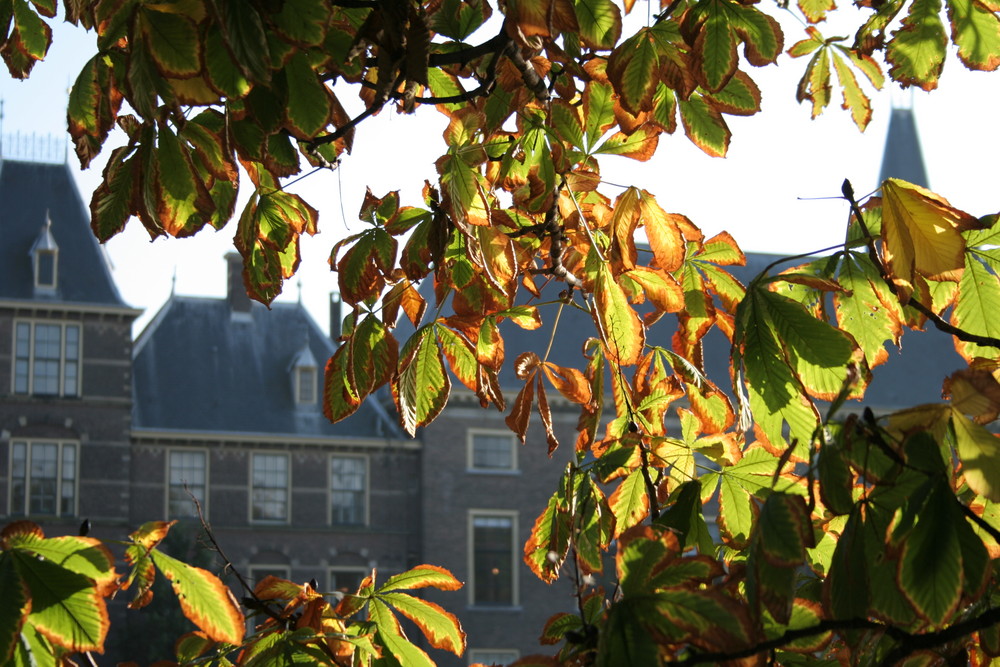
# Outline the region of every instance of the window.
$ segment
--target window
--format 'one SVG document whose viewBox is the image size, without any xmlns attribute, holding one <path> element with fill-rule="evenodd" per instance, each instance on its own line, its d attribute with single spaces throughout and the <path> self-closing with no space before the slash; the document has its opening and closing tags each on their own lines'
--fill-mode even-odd
<svg viewBox="0 0 1000 667">
<path fill-rule="evenodd" d="M 517 604 L 517 594 L 516 547 L 515 543 L 517 518 L 516 512 L 484 511 L 472 511 L 470 515 L 472 584 L 469 589 L 472 605 L 495 606 L 512 606 Z"/>
<path fill-rule="evenodd" d="M 56 324 L 37 322 L 16 322 L 15 347 L 14 393 L 21 394 L 79 396 L 80 326 L 75 324 Z"/>
<path fill-rule="evenodd" d="M 517 468 L 515 439 L 512 433 L 503 432 L 470 431 L 469 436 L 469 469 L 480 471 L 513 471 Z"/>
<path fill-rule="evenodd" d="M 316 386 L 316 377 L 317 375 L 315 367 L 298 367 L 296 370 L 296 399 L 298 404 L 315 404 L 317 393 Z"/>
<path fill-rule="evenodd" d="M 13 441 L 11 448 L 11 489 L 10 510 L 11 515 L 30 515 L 71 516 L 76 514 L 77 443 Z"/>
<path fill-rule="evenodd" d="M 36 250 L 35 275 L 35 286 L 41 288 L 50 289 L 56 287 L 56 260 L 57 256 L 56 251 L 52 250 Z"/>
<path fill-rule="evenodd" d="M 331 523 L 335 525 L 364 525 L 367 521 L 367 458 L 355 456 L 332 456 L 330 460 L 331 480 L 330 487 Z"/>
<path fill-rule="evenodd" d="M 249 584 L 255 588 L 262 581 L 268 576 L 274 576 L 286 580 L 290 579 L 290 568 L 286 565 L 250 565 L 248 571 Z"/>
<path fill-rule="evenodd" d="M 516 661 L 519 657 L 519 651 L 510 649 L 471 649 L 469 653 L 469 664 L 481 664 L 489 666 L 494 665 L 508 665 Z"/>
<path fill-rule="evenodd" d="M 351 595 L 356 594 L 361 582 L 367 575 L 369 571 L 362 569 L 339 569 L 335 568 L 330 570 L 329 575 L 329 591 L 338 595 L 338 599 L 346 595 Z"/>
<path fill-rule="evenodd" d="M 252 497 L 251 520 L 256 521 L 284 522 L 288 520 L 288 456 L 281 454 L 252 454 Z"/>
<path fill-rule="evenodd" d="M 206 512 L 206 490 L 207 468 L 205 451 L 171 450 L 168 454 L 168 516 L 172 518 L 197 516 L 197 511 L 191 497 L 195 498 L 202 507 L 202 511 Z"/>
</svg>

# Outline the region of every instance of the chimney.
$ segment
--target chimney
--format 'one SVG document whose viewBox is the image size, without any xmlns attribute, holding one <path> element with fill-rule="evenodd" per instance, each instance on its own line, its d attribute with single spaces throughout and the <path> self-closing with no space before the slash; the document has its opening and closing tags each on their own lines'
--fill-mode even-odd
<svg viewBox="0 0 1000 667">
<path fill-rule="evenodd" d="M 342 303 L 339 293 L 335 292 L 330 292 L 330 307 L 329 311 L 330 323 L 329 321 L 330 336 L 335 345 L 339 345 L 339 341 L 342 331 Z"/>
<path fill-rule="evenodd" d="M 228 266 L 227 301 L 232 313 L 250 313 L 251 302 L 246 292 L 243 279 L 243 258 L 238 252 L 228 252 L 225 257 Z"/>
</svg>

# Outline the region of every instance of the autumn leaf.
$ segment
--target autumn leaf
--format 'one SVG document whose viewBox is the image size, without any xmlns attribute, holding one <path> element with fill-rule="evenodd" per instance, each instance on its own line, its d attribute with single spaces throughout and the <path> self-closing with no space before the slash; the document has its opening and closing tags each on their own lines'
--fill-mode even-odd
<svg viewBox="0 0 1000 667">
<path fill-rule="evenodd" d="M 919 186 L 890 177 L 883 184 L 882 236 L 884 256 L 889 274 L 900 300 L 905 303 L 913 292 L 915 274 L 934 280 L 956 281 L 962 276 L 966 243 L 960 232 L 978 227 L 979 223 L 976 218 L 952 206 L 943 198 Z"/>
</svg>

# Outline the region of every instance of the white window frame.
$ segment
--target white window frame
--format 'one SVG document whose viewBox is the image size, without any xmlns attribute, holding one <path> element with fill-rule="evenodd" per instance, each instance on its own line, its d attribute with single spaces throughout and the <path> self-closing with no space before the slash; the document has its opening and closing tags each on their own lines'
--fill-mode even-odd
<svg viewBox="0 0 1000 667">
<path fill-rule="evenodd" d="M 519 525 L 519 514 L 516 510 L 478 509 L 469 509 L 467 513 L 467 530 L 468 600 L 470 606 L 486 609 L 505 609 L 519 606 L 519 568 L 520 562 L 518 545 Z M 482 603 L 476 601 L 475 522 L 476 518 L 502 518 L 509 519 L 511 524 L 511 541 L 510 545 L 511 565 L 511 600 L 506 603 Z"/>
<path fill-rule="evenodd" d="M 314 366 L 295 366 L 295 400 L 297 405 L 316 405 L 318 398 L 317 384 L 318 374 L 318 369 Z M 310 387 L 310 395 L 304 396 L 302 390 L 304 381 L 303 376 L 307 375 L 311 375 L 311 382 L 306 382 L 306 386 Z"/>
<path fill-rule="evenodd" d="M 368 526 L 370 517 L 370 465 L 368 456 L 351 454 L 330 454 L 328 464 L 328 475 L 327 480 L 328 492 L 327 505 L 328 515 L 327 519 L 329 526 Z M 363 461 L 364 473 L 364 489 L 362 494 L 364 506 L 362 521 L 348 523 L 335 521 L 333 502 L 333 467 L 335 459 L 354 459 Z"/>
<path fill-rule="evenodd" d="M 249 467 L 248 480 L 249 484 L 248 505 L 248 517 L 251 524 L 258 524 L 285 525 L 290 523 L 292 513 L 291 500 L 291 460 L 287 452 L 260 451 L 253 452 L 249 458 Z M 281 519 L 259 518 L 254 518 L 254 498 L 256 487 L 254 480 L 254 464 L 257 457 L 283 457 L 285 461 L 285 481 L 284 485 L 285 497 L 285 517 Z M 262 487 L 267 490 L 273 487 Z"/>
<path fill-rule="evenodd" d="M 488 665 L 492 665 L 496 661 L 485 662 L 486 658 L 480 657 L 486 653 L 488 657 L 497 654 L 506 654 L 509 656 L 496 664 L 509 665 L 520 658 L 520 653 L 517 649 L 501 648 L 477 648 L 473 649 L 469 649 L 469 666 L 478 663 Z"/>
<path fill-rule="evenodd" d="M 78 511 L 80 491 L 79 466 L 81 451 L 79 442 L 41 439 L 23 439 L 17 438 L 11 440 L 8 452 L 8 516 L 42 516 L 73 517 L 78 515 Z M 57 447 L 55 483 L 56 513 L 35 513 L 31 511 L 32 479 L 32 454 L 34 447 L 48 445 Z M 64 484 L 67 480 L 64 468 L 66 464 L 65 458 L 66 449 L 73 449 L 72 472 L 73 493 L 72 506 L 66 511 L 62 510 Z M 23 480 L 24 492 L 15 497 L 14 452 L 18 446 L 24 447 L 25 457 L 24 462 L 25 466 Z M 15 511 L 15 502 L 18 506 Z"/>
<path fill-rule="evenodd" d="M 204 465 L 202 470 L 204 479 L 201 485 L 202 496 L 199 500 L 203 516 L 207 519 L 209 515 L 209 506 L 208 499 L 210 458 L 207 449 L 195 448 L 170 448 L 166 450 L 165 465 L 165 510 L 168 518 L 189 518 L 198 516 L 191 502 L 191 513 L 176 514 L 171 511 L 171 491 L 174 485 L 172 481 L 172 459 L 175 454 L 199 454 L 203 457 Z M 182 480 L 181 489 L 190 481 Z"/>
<path fill-rule="evenodd" d="M 518 452 L 517 441 L 513 433 L 508 430 L 496 429 L 474 429 L 467 430 L 467 468 L 468 472 L 502 474 L 509 474 L 518 473 Z M 509 438 L 510 448 L 510 467 L 495 467 L 477 466 L 475 462 L 475 440 L 477 436 L 484 436 Z"/>
<path fill-rule="evenodd" d="M 11 383 L 11 393 L 18 395 L 27 395 L 80 397 L 82 393 L 83 327 L 82 322 L 38 319 L 15 319 L 14 324 Z M 37 329 L 40 326 L 60 327 L 58 370 L 58 390 L 54 392 L 41 393 L 36 390 L 36 374 L 35 370 L 37 341 Z M 69 363 L 67 356 L 67 329 L 75 328 L 77 332 L 76 353 L 76 383 L 70 392 L 66 391 L 67 374 L 66 370 Z M 18 354 L 18 331 L 23 326 L 28 327 L 28 351 L 27 358 Z M 21 390 L 18 386 L 18 371 L 17 366 L 20 361 L 27 361 L 26 388 Z"/>
</svg>

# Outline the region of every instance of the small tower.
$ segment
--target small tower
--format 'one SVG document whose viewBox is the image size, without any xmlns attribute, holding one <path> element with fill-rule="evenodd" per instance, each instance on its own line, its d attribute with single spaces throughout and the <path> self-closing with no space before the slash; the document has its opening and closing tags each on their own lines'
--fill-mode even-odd
<svg viewBox="0 0 1000 667">
<path fill-rule="evenodd" d="M 892 177 L 901 179 L 928 188 L 929 184 L 923 160 L 913 109 L 893 107 L 891 112 L 878 182 L 878 187 L 887 178 Z"/>
</svg>

